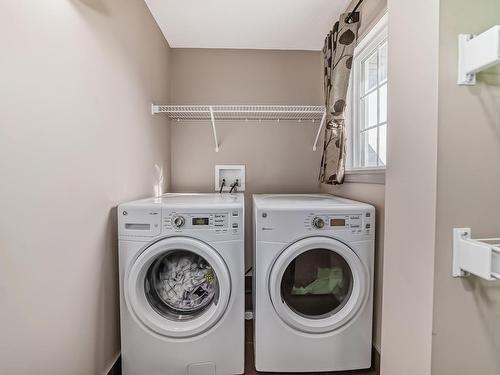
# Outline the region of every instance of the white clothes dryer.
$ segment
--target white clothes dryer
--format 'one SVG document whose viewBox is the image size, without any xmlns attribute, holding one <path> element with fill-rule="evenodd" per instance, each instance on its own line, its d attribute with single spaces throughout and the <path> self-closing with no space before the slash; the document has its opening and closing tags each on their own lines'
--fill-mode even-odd
<svg viewBox="0 0 500 375">
<path fill-rule="evenodd" d="M 324 194 L 314 195 L 254 195 L 254 326 L 255 363 L 257 370 L 268 372 L 310 372 L 351 370 L 371 367 L 375 210 L 371 205 Z"/>
<path fill-rule="evenodd" d="M 160 197 L 121 204 L 118 209 L 121 338 L 122 346 L 122 370 L 124 375 L 221 375 L 242 374 L 244 370 L 244 203 L 242 194 L 167 194 Z"/>
</svg>

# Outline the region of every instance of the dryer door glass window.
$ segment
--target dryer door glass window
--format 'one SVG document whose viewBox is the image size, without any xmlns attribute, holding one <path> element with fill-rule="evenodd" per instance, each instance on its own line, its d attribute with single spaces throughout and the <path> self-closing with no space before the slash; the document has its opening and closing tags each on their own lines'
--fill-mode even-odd
<svg viewBox="0 0 500 375">
<path fill-rule="evenodd" d="M 281 297 L 291 310 L 300 315 L 308 318 L 321 319 L 335 314 L 346 304 L 352 292 L 353 280 L 352 271 L 344 258 L 332 250 L 324 249 L 311 249 L 300 254 L 290 262 L 284 272 L 281 282 Z"/>
<path fill-rule="evenodd" d="M 213 304 L 217 304 L 219 293 L 218 279 L 211 265 L 201 256 L 186 250 L 173 250 L 162 254 L 151 264 L 146 274 L 144 283 L 145 293 L 148 301 L 155 311 L 164 317 L 173 320 L 188 320 L 198 317 Z"/>
</svg>

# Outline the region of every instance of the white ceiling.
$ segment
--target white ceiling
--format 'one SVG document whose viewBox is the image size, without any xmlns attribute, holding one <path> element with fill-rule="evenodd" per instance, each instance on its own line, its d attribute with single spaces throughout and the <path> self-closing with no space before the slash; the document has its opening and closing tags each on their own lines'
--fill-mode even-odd
<svg viewBox="0 0 500 375">
<path fill-rule="evenodd" d="M 176 48 L 220 48 L 255 49 L 321 50 L 325 35 L 348 5 L 349 0 L 194 0 L 145 0 L 171 47 Z"/>
</svg>

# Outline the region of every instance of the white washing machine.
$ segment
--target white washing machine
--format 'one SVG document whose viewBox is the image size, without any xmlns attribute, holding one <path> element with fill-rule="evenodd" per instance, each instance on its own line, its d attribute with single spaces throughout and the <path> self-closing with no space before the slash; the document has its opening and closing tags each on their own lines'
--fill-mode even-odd
<svg viewBox="0 0 500 375">
<path fill-rule="evenodd" d="M 161 197 L 121 204 L 118 209 L 121 337 L 122 347 L 122 366 L 124 375 L 219 375 L 240 374 L 244 373 L 244 203 L 242 194 L 167 194 Z"/>
<path fill-rule="evenodd" d="M 375 210 L 371 205 L 331 196 L 333 195 L 254 195 L 254 329 L 255 363 L 258 371 L 281 372 L 312 372 L 349 370 L 369 368 L 371 363 Z"/>
</svg>

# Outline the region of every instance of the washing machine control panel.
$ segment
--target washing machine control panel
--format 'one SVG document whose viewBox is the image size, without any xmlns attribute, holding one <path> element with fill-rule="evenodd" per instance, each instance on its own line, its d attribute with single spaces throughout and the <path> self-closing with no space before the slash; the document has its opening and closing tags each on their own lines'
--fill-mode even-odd
<svg viewBox="0 0 500 375">
<path fill-rule="evenodd" d="M 374 220 L 372 212 L 364 212 L 366 213 L 334 214 L 309 214 L 305 221 L 306 228 L 310 228 L 314 230 L 339 231 L 348 231 L 354 234 L 371 234 Z"/>
<path fill-rule="evenodd" d="M 171 227 L 179 229 L 183 228 L 194 229 L 223 229 L 228 227 L 228 213 L 172 213 L 166 221 L 167 225 L 170 221 Z"/>
<path fill-rule="evenodd" d="M 238 209 L 233 211 L 217 212 L 189 212 L 175 211 L 165 212 L 163 219 L 163 229 L 166 231 L 180 232 L 193 231 L 199 232 L 203 230 L 207 232 L 212 232 L 218 234 L 235 234 L 240 232 L 242 228 L 242 213 Z"/>
</svg>

